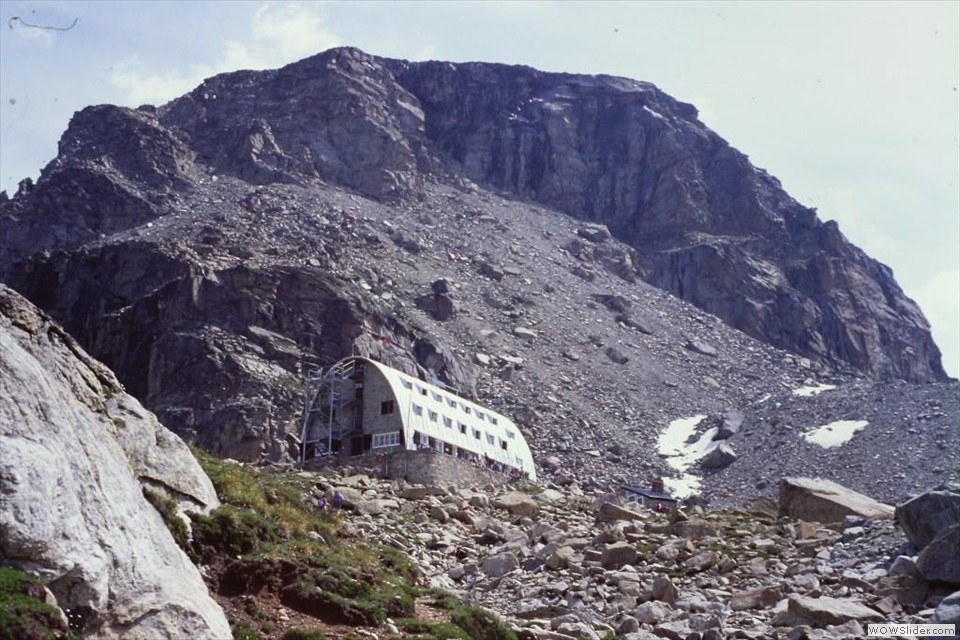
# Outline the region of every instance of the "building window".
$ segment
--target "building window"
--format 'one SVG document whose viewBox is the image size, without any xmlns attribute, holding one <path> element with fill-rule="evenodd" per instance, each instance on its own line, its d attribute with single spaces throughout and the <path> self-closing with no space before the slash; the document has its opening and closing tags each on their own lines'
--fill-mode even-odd
<svg viewBox="0 0 960 640">
<path fill-rule="evenodd" d="M 409 389 L 407 390 L 412 389 L 413 384 L 409 381 L 405 380 L 401 380 L 401 382 L 404 388 Z"/>
<path fill-rule="evenodd" d="M 443 419 L 444 426 L 447 428 L 452 428 L 452 419 L 448 417 L 444 416 Z"/>
<path fill-rule="evenodd" d="M 449 406 L 453 408 L 456 408 L 457 404 L 456 400 L 452 399 L 448 399 L 447 401 Z"/>
<path fill-rule="evenodd" d="M 502 439 L 500 439 L 500 448 L 505 451 L 507 450 L 507 441 Z"/>
<path fill-rule="evenodd" d="M 472 414 L 471 413 L 471 408 L 465 405 L 460 405 L 462 406 L 462 410 L 468 415 Z"/>
<path fill-rule="evenodd" d="M 428 392 L 427 389 L 419 386 L 417 386 L 417 389 L 421 395 L 426 396 L 427 396 Z"/>
<path fill-rule="evenodd" d="M 429 410 L 428 413 L 429 420 L 433 422 L 437 422 L 438 418 L 438 415 L 436 411 Z"/>
<path fill-rule="evenodd" d="M 495 443 L 495 439 L 493 435 L 492 434 L 486 433 L 486 438 L 487 442 L 489 445 L 493 445 Z"/>
<path fill-rule="evenodd" d="M 388 400 L 381 402 L 381 411 L 380 409 L 381 415 L 393 414 L 394 410 L 394 400 Z"/>
<path fill-rule="evenodd" d="M 460 433 L 466 435 L 467 431 L 467 427 L 466 425 L 462 423 L 458 423 L 459 425 L 459 429 Z"/>
<path fill-rule="evenodd" d="M 374 434 L 372 437 L 372 448 L 374 449 L 387 447 L 398 446 L 400 442 L 399 435 L 401 434 L 397 431 L 388 433 Z"/>
<path fill-rule="evenodd" d="M 506 431 L 507 438 L 512 440 L 513 439 L 515 438 L 515 433 L 512 431 L 508 431 L 510 430 Z"/>
<path fill-rule="evenodd" d="M 485 419 L 485 415 L 482 411 L 478 410 L 475 412 L 478 419 L 482 421 Z"/>
<path fill-rule="evenodd" d="M 498 422 L 497 418 L 491 415 L 490 418 L 490 422 L 494 425 L 496 425 Z"/>
<path fill-rule="evenodd" d="M 413 413 L 417 416 L 422 416 L 423 411 L 422 407 L 416 404 L 413 404 L 412 407 Z"/>
<path fill-rule="evenodd" d="M 480 440 L 481 438 L 481 434 L 480 430 L 476 429 L 473 429 L 472 431 L 474 439 Z"/>
<path fill-rule="evenodd" d="M 442 400 L 442 396 L 437 392 L 434 391 L 430 393 L 432 393 L 432 397 L 434 401 L 441 402 Z"/>
</svg>

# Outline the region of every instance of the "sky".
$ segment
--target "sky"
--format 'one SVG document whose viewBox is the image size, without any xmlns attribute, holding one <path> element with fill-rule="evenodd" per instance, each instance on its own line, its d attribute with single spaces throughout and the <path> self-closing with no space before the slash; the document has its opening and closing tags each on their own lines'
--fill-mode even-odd
<svg viewBox="0 0 960 640">
<path fill-rule="evenodd" d="M 617 75 L 647 81 L 699 109 L 701 120 L 780 181 L 799 203 L 816 208 L 822 220 L 836 219 L 846 237 L 892 269 L 900 285 L 920 305 L 931 324 L 949 375 L 960 374 L 960 2 L 815 2 L 533 2 L 294 2 L 34 1 L 0 0 L 0 187 L 12 194 L 23 177 L 37 178 L 42 167 L 56 155 L 57 142 L 74 112 L 90 104 L 162 104 L 186 92 L 211 75 L 232 70 L 275 68 L 335 46 L 356 46 L 372 54 L 416 60 L 482 61 L 522 64 L 550 71 Z"/>
</svg>

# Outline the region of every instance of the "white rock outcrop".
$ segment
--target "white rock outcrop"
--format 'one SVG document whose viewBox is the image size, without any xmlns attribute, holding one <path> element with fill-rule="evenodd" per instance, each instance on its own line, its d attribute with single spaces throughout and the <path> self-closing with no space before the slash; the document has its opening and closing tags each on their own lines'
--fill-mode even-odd
<svg viewBox="0 0 960 640">
<path fill-rule="evenodd" d="M 181 503 L 203 511 L 218 505 L 212 485 L 184 443 L 124 392 L 111 371 L 90 357 L 59 327 L 10 289 L 0 284 L 0 494 L 0 555 L 4 562 L 38 574 L 85 637 L 134 639 L 163 637 L 228 638 L 232 634 L 222 610 L 210 596 L 197 568 L 177 546 L 160 516 L 143 497 L 141 482 L 165 489 Z"/>
</svg>

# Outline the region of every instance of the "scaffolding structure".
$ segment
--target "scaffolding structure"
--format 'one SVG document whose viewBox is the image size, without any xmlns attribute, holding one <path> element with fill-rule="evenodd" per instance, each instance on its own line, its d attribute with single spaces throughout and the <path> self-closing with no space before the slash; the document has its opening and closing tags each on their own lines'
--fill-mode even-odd
<svg viewBox="0 0 960 640">
<path fill-rule="evenodd" d="M 304 406 L 300 453 L 301 462 L 315 457 L 331 457 L 341 454 L 345 440 L 358 432 L 362 432 L 363 416 L 362 392 L 358 394 L 356 390 L 361 389 L 364 373 L 364 364 L 362 360 L 346 359 L 326 368 L 308 370 L 305 377 Z M 352 408 L 350 420 L 344 420 L 343 412 L 348 406 Z"/>
</svg>

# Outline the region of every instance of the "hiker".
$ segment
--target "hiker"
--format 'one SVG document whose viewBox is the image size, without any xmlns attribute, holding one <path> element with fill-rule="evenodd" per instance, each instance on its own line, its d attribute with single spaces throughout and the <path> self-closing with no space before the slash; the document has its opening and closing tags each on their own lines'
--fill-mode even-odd
<svg viewBox="0 0 960 640">
<path fill-rule="evenodd" d="M 343 496 L 339 491 L 335 491 L 333 497 L 333 505 L 337 510 L 342 509 L 343 505 Z"/>
</svg>

